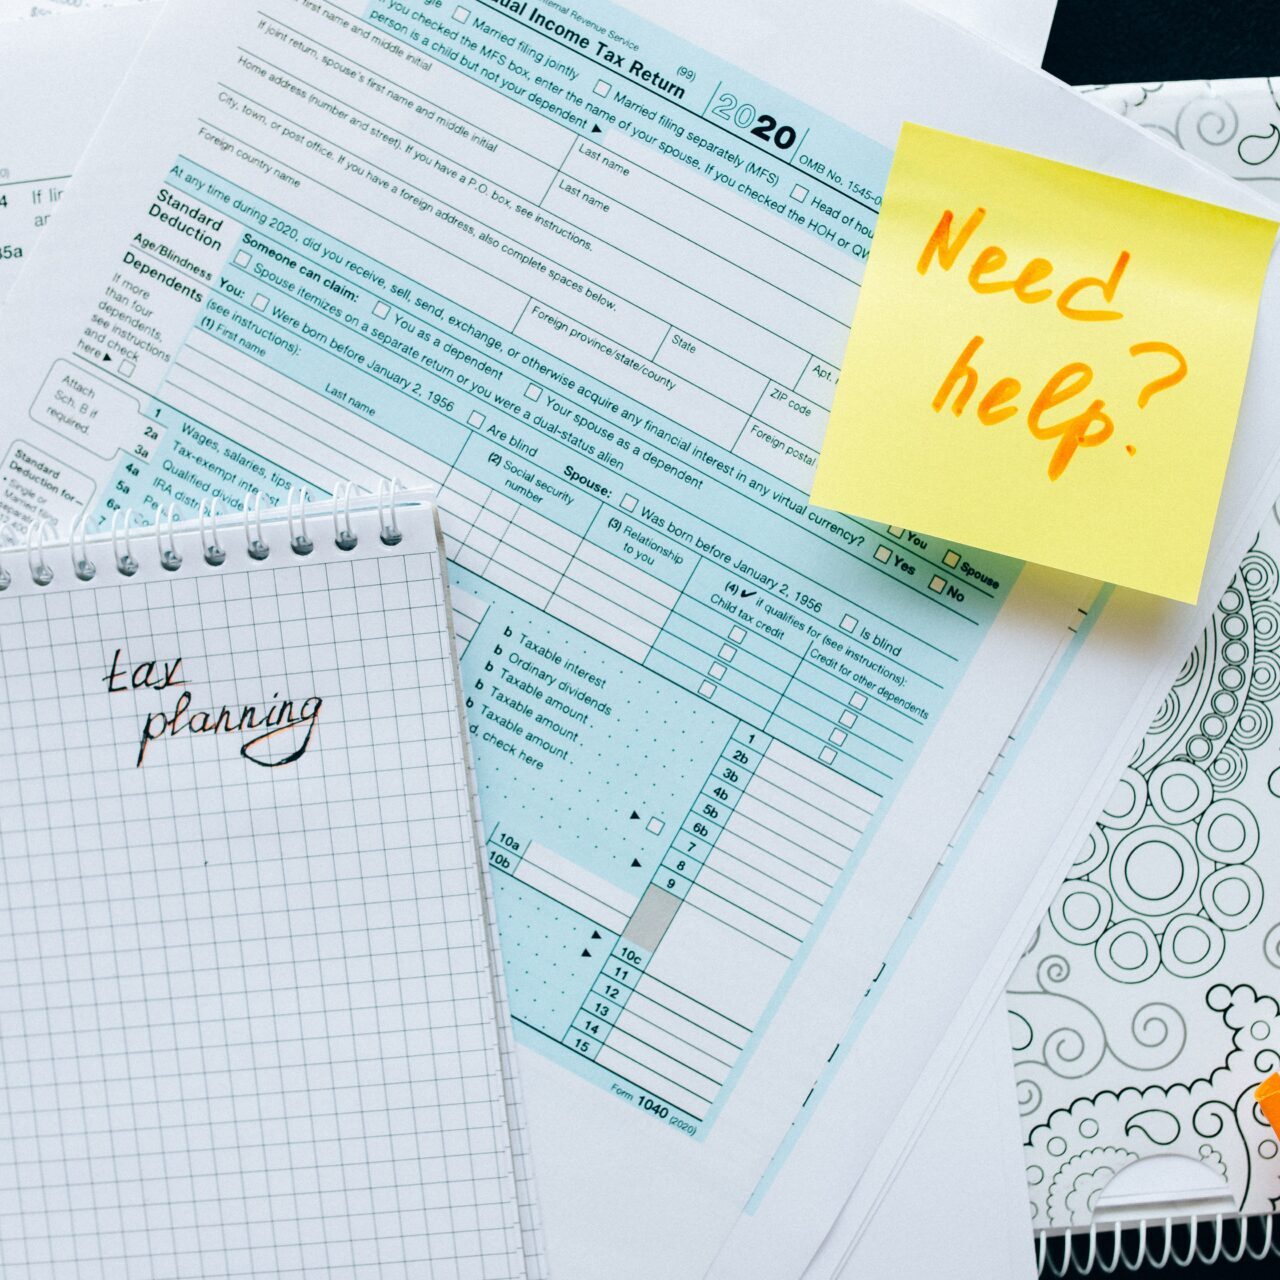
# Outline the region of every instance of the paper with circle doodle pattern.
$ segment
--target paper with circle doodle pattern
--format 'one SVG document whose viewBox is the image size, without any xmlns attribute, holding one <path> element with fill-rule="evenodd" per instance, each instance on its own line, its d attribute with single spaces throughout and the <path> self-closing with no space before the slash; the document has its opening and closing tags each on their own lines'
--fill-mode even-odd
<svg viewBox="0 0 1280 1280">
<path fill-rule="evenodd" d="M 1118 1170 L 1143 1157 L 1174 1153 L 1197 1158 L 1224 1177 L 1237 1208 L 1243 1213 L 1271 1213 L 1280 1192 L 1277 1137 L 1253 1105 L 1252 1090 L 1280 1061 L 1280 710 L 1280 517 L 1272 512 L 1168 694 L 1010 984 L 1009 1004 L 1033 1221 L 1036 1228 L 1088 1225 L 1096 1197 Z M 1273 80 L 1104 86 L 1090 92 L 1119 111 L 1243 181 L 1280 196 L 1280 103 Z"/>
</svg>

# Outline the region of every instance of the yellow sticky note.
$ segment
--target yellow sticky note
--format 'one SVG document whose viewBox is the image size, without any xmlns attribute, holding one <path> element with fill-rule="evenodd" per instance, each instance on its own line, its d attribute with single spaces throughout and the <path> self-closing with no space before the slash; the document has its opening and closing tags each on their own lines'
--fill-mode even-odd
<svg viewBox="0 0 1280 1280">
<path fill-rule="evenodd" d="M 1259 297 L 1276 228 L 1272 222 L 1022 153 L 907 123 L 896 150 L 811 498 L 819 505 L 1188 602 L 1197 597 L 1248 364 Z"/>
</svg>

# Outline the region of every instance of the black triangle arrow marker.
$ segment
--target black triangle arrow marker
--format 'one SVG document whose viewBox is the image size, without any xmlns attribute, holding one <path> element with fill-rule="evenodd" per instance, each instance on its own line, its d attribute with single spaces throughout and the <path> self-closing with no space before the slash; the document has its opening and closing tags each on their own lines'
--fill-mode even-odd
<svg viewBox="0 0 1280 1280">
<path fill-rule="evenodd" d="M 104 354 L 103 358 L 103 362 L 111 362 L 111 357 L 109 353 L 108 354 Z"/>
<path fill-rule="evenodd" d="M 597 125 L 593 123 L 592 132 L 597 134 L 602 132 L 601 128 Z"/>
<path fill-rule="evenodd" d="M 639 820 L 640 815 L 635 811 L 633 810 L 630 815 L 630 820 Z"/>
<path fill-rule="evenodd" d="M 631 865 L 633 868 L 637 868 L 641 866 L 640 860 L 633 859 Z"/>
<path fill-rule="evenodd" d="M 593 931 L 591 936 L 592 940 L 600 940 L 602 936 L 598 931 Z"/>
<path fill-rule="evenodd" d="M 583 952 L 581 953 L 583 957 L 589 957 L 592 955 L 588 949 L 584 948 Z"/>
</svg>

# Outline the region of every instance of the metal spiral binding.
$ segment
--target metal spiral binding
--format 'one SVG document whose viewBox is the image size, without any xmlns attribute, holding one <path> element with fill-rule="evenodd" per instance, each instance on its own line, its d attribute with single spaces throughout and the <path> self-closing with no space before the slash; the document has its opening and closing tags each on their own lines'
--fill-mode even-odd
<svg viewBox="0 0 1280 1280">
<path fill-rule="evenodd" d="M 1149 1219 L 1141 1218 L 1135 1223 L 1117 1224 L 1111 1228 L 1112 1242 L 1109 1256 L 1104 1257 L 1099 1245 L 1097 1223 L 1091 1224 L 1087 1234 L 1087 1251 L 1082 1259 L 1077 1256 L 1077 1241 L 1085 1237 L 1084 1231 L 1068 1232 L 1060 1236 L 1062 1243 L 1059 1257 L 1055 1262 L 1049 1231 L 1038 1231 L 1036 1247 L 1038 1275 L 1061 1280 L 1070 1275 L 1086 1275 L 1096 1271 L 1110 1275 L 1122 1268 L 1132 1273 L 1145 1265 L 1159 1270 L 1170 1264 L 1176 1268 L 1185 1268 L 1197 1261 L 1209 1266 L 1221 1259 L 1235 1264 L 1245 1257 L 1260 1261 L 1270 1256 L 1280 1258 L 1280 1240 L 1273 1241 L 1274 1219 L 1271 1215 L 1230 1216 L 1219 1213 L 1204 1221 L 1203 1226 L 1213 1225 L 1213 1242 L 1207 1247 L 1199 1241 L 1200 1219 L 1194 1214 L 1184 1223 L 1177 1223 L 1167 1216 L 1154 1225 L 1163 1239 L 1163 1247 L 1158 1255 L 1154 1244 L 1148 1244 Z M 1182 1254 L 1174 1251 L 1175 1228 L 1182 1225 L 1187 1226 L 1187 1248 Z M 1250 1228 L 1255 1219 L 1265 1224 L 1260 1248 L 1249 1242 Z M 1237 1223 L 1238 1237 L 1233 1250 L 1226 1243 L 1228 1216 Z M 1135 1229 L 1137 1233 L 1137 1249 L 1131 1258 L 1124 1246 L 1124 1234 Z"/>
<path fill-rule="evenodd" d="M 83 582 L 94 580 L 99 567 L 91 557 L 87 510 L 73 520 L 66 541 L 55 540 L 49 518 L 32 519 L 21 541 L 9 525 L 0 521 L 0 549 L 20 547 L 25 540 L 28 573 L 36 587 L 48 587 L 57 575 L 49 553 L 59 548 L 69 552 L 73 576 Z M 122 577 L 133 577 L 141 566 L 134 549 L 134 510 L 114 511 L 109 530 L 94 537 L 93 543 L 109 550 L 114 569 Z M 193 530 L 179 528 L 177 503 L 172 503 L 156 519 L 153 527 L 159 565 L 168 572 L 179 572 L 185 559 L 177 543 Z M 360 542 L 351 522 L 353 497 L 367 502 L 376 495 L 357 492 L 357 485 L 343 480 L 335 488 L 332 501 L 334 543 L 340 551 L 352 552 Z M 291 485 L 285 505 L 289 548 L 297 557 L 311 555 L 316 545 L 308 530 L 309 490 Z M 201 557 L 211 568 L 225 565 L 229 555 L 219 536 L 219 500 L 202 499 L 195 523 Z M 242 509 L 247 556 L 254 560 L 267 560 L 273 549 L 263 528 L 263 494 L 260 489 L 245 498 Z M 380 540 L 387 546 L 397 546 L 403 537 L 397 518 L 397 492 L 406 489 L 397 478 L 379 481 L 376 497 Z M 12 573 L 0 562 L 0 593 L 9 589 L 14 581 Z"/>
</svg>

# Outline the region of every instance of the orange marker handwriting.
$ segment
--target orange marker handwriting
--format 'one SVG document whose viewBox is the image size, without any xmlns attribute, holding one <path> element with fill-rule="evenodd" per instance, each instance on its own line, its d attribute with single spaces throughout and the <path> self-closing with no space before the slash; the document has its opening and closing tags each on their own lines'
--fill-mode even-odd
<svg viewBox="0 0 1280 1280">
<path fill-rule="evenodd" d="M 977 250 L 965 277 L 970 288 L 981 296 L 1009 293 L 1022 304 L 1037 305 L 1057 295 L 1055 307 L 1063 317 L 1080 323 L 1123 321 L 1125 313 L 1114 304 L 1133 254 L 1120 250 L 1107 276 L 1081 276 L 1056 289 L 1050 281 L 1055 267 L 1047 257 L 1032 257 L 1014 274 L 998 275 L 1009 267 L 1009 252 L 995 243 Z M 1046 471 L 1051 482 L 1061 478 L 1079 448 L 1092 448 L 1107 442 L 1116 426 L 1101 397 L 1080 401 L 1096 376 L 1091 366 L 1079 360 L 1068 361 L 1047 379 L 1026 410 L 1026 424 L 1034 439 L 1057 441 Z M 942 214 L 926 242 L 915 266 L 919 275 L 924 277 L 935 265 L 947 273 L 956 267 L 988 211 L 979 205 L 957 228 L 955 211 L 948 209 Z M 979 389 L 981 376 L 974 359 L 986 340 L 979 334 L 969 340 L 933 395 L 932 408 L 939 413 L 949 404 L 953 415 L 960 418 Z M 982 426 L 994 426 L 1018 415 L 1023 383 L 1015 376 L 997 377 L 978 398 L 975 414 Z M 1137 398 L 1138 409 L 1144 409 L 1155 395 L 1176 385 L 1188 375 L 1188 362 L 1180 351 L 1165 341 L 1143 341 L 1128 347 L 1134 359 L 1155 354 L 1173 359 L 1176 368 L 1143 384 Z M 1053 411 L 1074 402 L 1066 416 L 1053 417 Z M 1136 448 L 1126 446 L 1129 457 L 1136 456 Z"/>
</svg>

